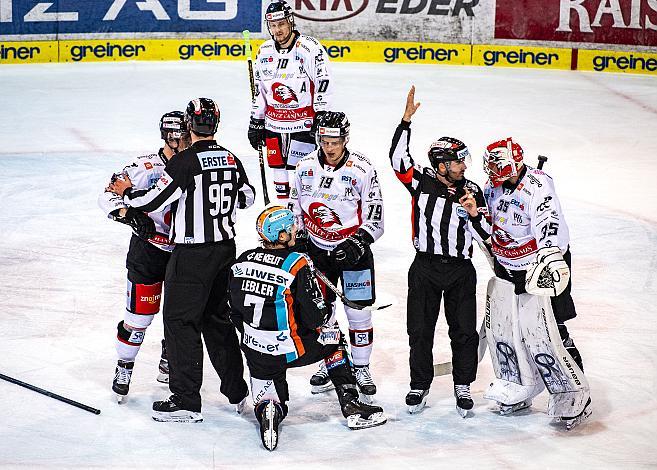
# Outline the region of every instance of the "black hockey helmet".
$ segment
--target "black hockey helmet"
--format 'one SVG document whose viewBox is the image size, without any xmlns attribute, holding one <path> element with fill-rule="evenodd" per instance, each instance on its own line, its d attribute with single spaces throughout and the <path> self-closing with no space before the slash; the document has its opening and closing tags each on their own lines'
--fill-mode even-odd
<svg viewBox="0 0 657 470">
<path fill-rule="evenodd" d="M 184 113 L 181 111 L 172 111 L 166 113 L 161 117 L 159 125 L 161 137 L 164 141 L 168 141 L 170 139 L 180 139 L 185 132 L 184 121 Z"/>
<path fill-rule="evenodd" d="M 350 124 L 344 112 L 327 111 L 316 117 L 315 128 L 315 140 L 318 146 L 320 145 L 320 140 L 322 136 L 331 137 L 340 137 L 344 138 L 345 146 L 349 139 Z"/>
<path fill-rule="evenodd" d="M 220 112 L 217 104 L 212 99 L 206 98 L 198 98 L 189 102 L 187 106 L 184 118 L 185 125 L 188 130 L 192 131 L 196 134 L 202 136 L 211 136 L 216 133 L 220 120 Z"/>
<path fill-rule="evenodd" d="M 283 0 L 273 0 L 268 6 L 266 10 L 265 17 L 266 22 L 268 30 L 271 36 L 271 31 L 269 28 L 269 21 L 278 21 L 283 19 L 287 19 L 291 27 L 291 31 L 293 31 L 295 27 L 294 20 L 294 15 L 290 6 Z"/>
<path fill-rule="evenodd" d="M 461 140 L 450 137 L 442 137 L 433 143 L 432 143 L 428 151 L 429 160 L 434 170 L 438 171 L 438 167 L 439 163 L 444 163 L 448 166 L 451 161 L 464 161 L 468 164 L 470 155 L 467 147 Z"/>
</svg>

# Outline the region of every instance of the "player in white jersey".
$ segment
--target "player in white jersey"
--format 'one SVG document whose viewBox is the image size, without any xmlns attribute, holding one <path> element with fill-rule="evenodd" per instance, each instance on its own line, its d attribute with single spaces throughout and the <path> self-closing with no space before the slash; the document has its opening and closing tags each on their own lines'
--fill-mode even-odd
<svg viewBox="0 0 657 470">
<path fill-rule="evenodd" d="M 491 217 L 492 233 L 491 239 L 496 277 L 512 283 L 516 298 L 520 299 L 519 310 L 529 302 L 524 294 L 549 297 L 548 309 L 552 310 L 563 346 L 582 372 L 583 367 L 581 355 L 569 334 L 564 322 L 576 316 L 575 306 L 571 296 L 569 232 L 552 178 L 541 170 L 530 167 L 523 162 L 523 148 L 509 137 L 488 145 L 484 158 L 484 167 L 489 177 L 484 193 Z M 560 416 L 568 428 L 590 414 L 590 400 L 587 388 L 584 409 L 579 416 L 568 417 Z M 511 412 L 515 409 L 530 406 L 531 396 L 522 403 L 501 403 L 501 411 Z M 547 387 L 554 393 L 546 379 L 551 371 L 540 370 Z M 585 380 L 582 373 L 581 382 Z M 535 359 L 537 365 L 542 365 Z"/>
<path fill-rule="evenodd" d="M 160 306 L 163 278 L 173 245 L 169 240 L 171 214 L 168 205 L 162 212 L 146 213 L 127 206 L 121 197 L 106 189 L 98 198 L 99 205 L 108 218 L 132 226 L 134 234 L 131 239 L 126 261 L 127 271 L 126 310 L 124 318 L 117 326 L 116 347 L 118 358 L 112 390 L 117 394 L 119 403 L 123 402 L 128 393 L 134 362 L 143 341 L 146 329 L 151 323 Z M 113 175 L 112 181 L 125 175 L 129 177 L 135 187 L 141 189 L 149 188 L 159 180 L 169 159 L 186 146 L 182 123 L 184 114 L 178 110 L 163 115 L 160 121 L 160 130 L 164 145 L 157 153 L 136 157 L 127 164 L 120 173 Z M 169 369 L 164 339 L 162 342 L 162 354 L 159 366 L 158 382 L 168 383 Z"/>
<path fill-rule="evenodd" d="M 261 45 L 255 62 L 254 73 L 256 88 L 248 134 L 252 147 L 257 150 L 266 145 L 268 167 L 272 169 L 278 203 L 285 206 L 288 202 L 293 171 L 298 161 L 316 148 L 311 132 L 315 118 L 331 108 L 332 100 L 332 85 L 327 53 L 315 38 L 303 35 L 294 29 L 294 17 L 291 9 L 285 1 L 275 0 L 266 9 L 267 26 L 272 38 Z"/>
<path fill-rule="evenodd" d="M 344 113 L 329 111 L 318 118 L 315 136 L 319 149 L 298 162 L 291 196 L 293 209 L 299 224 L 308 235 L 307 251 L 318 269 L 324 273 L 334 283 L 341 278 L 344 293 L 348 299 L 363 305 L 372 305 L 375 300 L 374 258 L 369 246 L 383 234 L 384 228 L 383 200 L 376 171 L 368 158 L 359 153 L 347 149 L 350 126 Z M 359 386 L 364 398 L 375 394 L 376 390 L 369 369 L 373 338 L 371 312 L 344 306 L 349 323 L 349 332 L 353 361 Z M 315 392 L 329 390 L 330 384 L 323 368 L 311 380 Z M 324 289 L 327 299 L 334 307 L 335 295 L 330 290 Z"/>
</svg>

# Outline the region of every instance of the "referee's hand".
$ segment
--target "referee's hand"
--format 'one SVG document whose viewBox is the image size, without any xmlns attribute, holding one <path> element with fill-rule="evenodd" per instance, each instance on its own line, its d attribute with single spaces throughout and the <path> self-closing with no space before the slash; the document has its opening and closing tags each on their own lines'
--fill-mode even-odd
<svg viewBox="0 0 657 470">
<path fill-rule="evenodd" d="M 474 197 L 470 192 L 466 186 L 465 190 L 465 194 L 459 200 L 459 202 L 466 210 L 471 217 L 477 217 L 478 214 L 476 201 Z"/>
<path fill-rule="evenodd" d="M 419 102 L 416 103 L 414 98 L 415 92 L 415 86 L 413 85 L 410 89 L 407 98 L 406 102 L 405 109 L 402 120 L 406 122 L 410 122 L 412 117 L 420 106 Z"/>
</svg>

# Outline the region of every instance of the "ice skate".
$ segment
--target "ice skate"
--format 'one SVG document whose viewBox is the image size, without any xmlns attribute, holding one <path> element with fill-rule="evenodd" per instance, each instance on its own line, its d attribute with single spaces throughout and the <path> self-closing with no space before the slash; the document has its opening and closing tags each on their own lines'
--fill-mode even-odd
<svg viewBox="0 0 657 470">
<path fill-rule="evenodd" d="M 152 417 L 155 421 L 164 422 L 199 422 L 203 421 L 202 413 L 183 409 L 181 406 L 181 399 L 175 395 L 171 395 L 168 399 L 154 402 L 152 408 Z"/>
<path fill-rule="evenodd" d="M 235 404 L 235 409 L 237 414 L 240 415 L 242 414 L 246 406 L 248 396 L 246 397 L 244 397 L 239 403 Z"/>
<path fill-rule="evenodd" d="M 425 407 L 429 391 L 429 389 L 424 390 L 422 389 L 412 389 L 406 396 L 405 401 L 408 406 L 408 412 L 411 414 L 416 414 L 422 411 Z"/>
<path fill-rule="evenodd" d="M 159 364 L 159 373 L 157 379 L 158 382 L 163 383 L 169 383 L 169 366 L 166 349 L 165 342 L 163 338 L 161 342 L 162 346 L 161 358 Z"/>
<path fill-rule="evenodd" d="M 347 420 L 347 426 L 353 430 L 363 429 L 381 425 L 387 423 L 387 417 L 384 415 L 383 410 L 380 406 L 374 406 L 361 402 L 358 398 L 358 391 L 354 385 L 345 385 L 336 389 L 341 407 L 343 415 Z"/>
<path fill-rule="evenodd" d="M 456 400 L 456 407 L 457 411 L 462 418 L 466 418 L 470 413 L 474 405 L 470 391 L 470 384 L 460 385 L 454 384 L 454 393 Z"/>
<path fill-rule="evenodd" d="M 499 414 L 504 416 L 509 415 L 528 408 L 532 405 L 532 399 L 528 399 L 518 403 L 509 405 L 498 402 L 499 408 Z"/>
<path fill-rule="evenodd" d="M 115 393 L 118 404 L 126 403 L 129 390 L 129 386 L 134 365 L 134 362 L 118 360 L 115 372 L 112 389 Z"/>
<path fill-rule="evenodd" d="M 360 398 L 362 402 L 369 404 L 373 403 L 373 397 L 376 393 L 376 386 L 373 381 L 369 368 L 369 365 L 362 366 L 354 366 L 357 383 L 360 391 Z"/>
<path fill-rule="evenodd" d="M 310 380 L 311 387 L 311 393 L 316 394 L 323 393 L 331 390 L 335 388 L 330 378 L 324 362 L 322 361 L 320 364 L 319 370 L 312 376 Z"/>
<path fill-rule="evenodd" d="M 561 422 L 565 424 L 565 430 L 569 431 L 578 426 L 587 419 L 592 413 L 591 403 L 591 399 L 589 398 L 582 412 L 578 415 L 574 417 L 564 417 L 558 418 L 558 422 Z"/>
<path fill-rule="evenodd" d="M 256 414 L 259 418 L 261 440 L 264 446 L 267 450 L 272 451 L 276 449 L 278 443 L 279 431 L 279 425 L 284 416 L 281 405 L 272 400 L 267 400 L 258 404 L 256 408 Z"/>
</svg>

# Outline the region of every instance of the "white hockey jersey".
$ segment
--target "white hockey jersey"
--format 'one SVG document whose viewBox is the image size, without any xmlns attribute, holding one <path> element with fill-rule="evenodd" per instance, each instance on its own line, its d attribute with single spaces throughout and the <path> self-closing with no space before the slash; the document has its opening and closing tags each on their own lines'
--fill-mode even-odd
<svg viewBox="0 0 657 470">
<path fill-rule="evenodd" d="M 291 198 L 298 225 L 306 229 L 312 242 L 322 249 L 331 250 L 346 238 L 361 228 L 376 240 L 384 233 L 384 216 L 382 194 L 376 171 L 368 159 L 359 153 L 346 151 L 348 156 L 335 168 L 320 162 L 319 149 L 304 158 L 297 164 Z"/>
<path fill-rule="evenodd" d="M 161 151 L 157 154 L 139 156 L 134 159 L 119 172 L 116 174 L 127 174 L 131 181 L 134 189 L 146 189 L 152 186 L 159 180 L 163 173 L 167 162 Z M 173 245 L 169 239 L 171 216 L 169 205 L 161 211 L 146 214 L 155 222 L 156 235 L 148 241 L 158 248 L 167 251 L 172 251 Z M 104 191 L 98 198 L 98 205 L 109 218 L 110 213 L 118 209 L 128 207 L 120 196 L 108 191 Z"/>
<path fill-rule="evenodd" d="M 279 50 L 274 40 L 270 39 L 261 45 L 254 65 L 254 76 L 256 83 L 256 90 L 251 116 L 255 119 L 264 119 L 266 129 L 280 133 L 310 131 L 316 111 L 330 111 L 332 96 L 332 88 L 328 57 L 324 49 L 315 38 L 299 35 L 291 48 Z"/>
<path fill-rule="evenodd" d="M 488 182 L 485 187 L 484 194 L 491 218 L 492 232 L 492 250 L 500 264 L 511 270 L 527 270 L 534 260 L 536 251 L 544 247 L 558 246 L 563 254 L 569 247 L 569 231 L 558 199 L 554 187 L 552 178 L 542 171 L 525 165 L 526 171 L 514 189 L 508 188 L 503 185 L 493 189 Z"/>
</svg>

